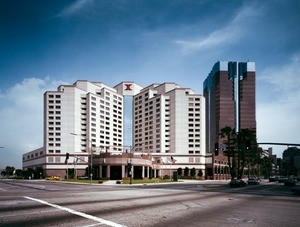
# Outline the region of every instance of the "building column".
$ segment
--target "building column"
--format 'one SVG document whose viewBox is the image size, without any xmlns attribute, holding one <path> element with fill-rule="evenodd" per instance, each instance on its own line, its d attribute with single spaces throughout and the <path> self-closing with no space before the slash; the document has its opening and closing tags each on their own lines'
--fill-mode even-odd
<svg viewBox="0 0 300 227">
<path fill-rule="evenodd" d="M 142 167 L 142 179 L 144 179 L 145 175 L 144 177 L 145 173 L 144 175 L 145 171 L 145 167 L 143 165 Z"/>
<path fill-rule="evenodd" d="M 99 165 L 99 177 L 102 178 L 103 177 L 102 174 L 102 167 L 103 169 L 102 165 Z"/>
<path fill-rule="evenodd" d="M 134 179 L 134 167 L 135 166 L 131 165 L 131 178 Z"/>
<path fill-rule="evenodd" d="M 125 165 L 122 165 L 122 179 L 125 178 Z"/>
<path fill-rule="evenodd" d="M 149 166 L 145 167 L 147 168 L 147 176 L 145 177 L 149 178 L 150 178 L 149 172 L 150 174 L 149 170 L 150 172 L 150 167 Z"/>
</svg>

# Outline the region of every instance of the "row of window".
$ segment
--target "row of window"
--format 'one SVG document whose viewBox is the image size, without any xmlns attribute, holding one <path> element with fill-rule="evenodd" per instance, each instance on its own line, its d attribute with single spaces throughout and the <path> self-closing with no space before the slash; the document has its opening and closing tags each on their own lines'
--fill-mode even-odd
<svg viewBox="0 0 300 227">
<path fill-rule="evenodd" d="M 37 152 L 33 154 L 28 155 L 26 156 L 28 157 L 23 157 L 23 161 L 24 160 L 27 158 L 27 160 L 35 158 L 39 156 L 43 155 L 43 151 L 39 151 L 41 152 Z"/>
<path fill-rule="evenodd" d="M 54 150 L 50 149 L 49 151 L 48 149 L 48 153 L 61 153 L 61 150 Z"/>
<path fill-rule="evenodd" d="M 60 104 L 61 102 L 61 100 L 50 100 L 49 98 L 48 103 L 51 104 L 55 104 L 53 103 L 57 104 Z"/>
<path fill-rule="evenodd" d="M 59 98 L 60 100 L 61 96 L 62 95 L 55 94 L 57 95 L 51 94 L 48 95 L 49 99 L 52 98 Z"/>
<path fill-rule="evenodd" d="M 61 109 L 61 106 L 59 105 L 54 105 L 56 106 L 50 105 L 49 104 L 48 109 Z"/>
<path fill-rule="evenodd" d="M 188 100 L 190 102 L 197 101 L 195 102 L 200 102 L 200 98 L 189 97 Z"/>
<path fill-rule="evenodd" d="M 60 131 L 62 129 L 59 127 L 48 127 L 48 131 L 52 131 L 57 130 L 55 131 Z"/>
<path fill-rule="evenodd" d="M 61 111 L 48 111 L 49 116 L 50 115 L 54 115 L 55 114 L 60 115 L 61 113 Z"/>
</svg>

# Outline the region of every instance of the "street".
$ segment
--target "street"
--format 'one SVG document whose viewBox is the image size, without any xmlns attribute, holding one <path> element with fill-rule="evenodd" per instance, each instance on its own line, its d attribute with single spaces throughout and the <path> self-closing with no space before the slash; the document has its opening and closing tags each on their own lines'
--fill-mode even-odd
<svg viewBox="0 0 300 227">
<path fill-rule="evenodd" d="M 290 192 L 291 187 L 283 186 L 284 184 L 264 182 L 260 185 L 256 185 L 237 188 L 230 188 L 226 181 L 201 181 L 165 184 L 133 185 L 100 185 L 79 184 L 38 180 L 4 180 L 0 181 L 0 226 L 124 226 L 246 226 L 299 226 L 300 197 L 295 195 Z"/>
</svg>

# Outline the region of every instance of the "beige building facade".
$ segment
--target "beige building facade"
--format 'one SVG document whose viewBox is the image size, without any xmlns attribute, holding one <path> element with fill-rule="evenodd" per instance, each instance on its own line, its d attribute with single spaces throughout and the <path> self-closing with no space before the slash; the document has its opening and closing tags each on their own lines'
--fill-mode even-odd
<svg viewBox="0 0 300 227">
<path fill-rule="evenodd" d="M 47 91 L 44 95 L 44 146 L 23 155 L 23 170 L 41 167 L 45 170 L 45 176 L 59 176 L 64 179 L 68 170 L 73 170 L 75 177 L 92 174 L 93 178 L 123 179 L 128 177 L 137 178 L 146 178 L 161 177 L 167 175 L 171 176 L 178 168 L 194 168 L 205 173 L 205 101 L 203 95 L 195 94 L 192 89 L 182 88 L 174 83 L 153 84 L 144 88 L 133 82 L 123 82 L 113 87 L 97 82 L 80 80 L 71 85 L 60 85 L 56 91 Z M 124 139 L 130 134 L 130 144 Z M 128 103 L 123 100 L 130 98 Z"/>
</svg>

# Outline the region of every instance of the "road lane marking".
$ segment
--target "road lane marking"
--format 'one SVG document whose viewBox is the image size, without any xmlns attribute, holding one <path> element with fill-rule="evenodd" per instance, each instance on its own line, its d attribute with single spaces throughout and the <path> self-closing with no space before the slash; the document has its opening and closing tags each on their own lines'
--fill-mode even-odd
<svg viewBox="0 0 300 227">
<path fill-rule="evenodd" d="M 24 198 L 31 200 L 47 205 L 61 210 L 66 211 L 73 214 L 89 219 L 100 223 L 103 224 L 105 224 L 109 226 L 118 227 L 127 227 L 123 225 L 122 225 L 100 218 L 87 214 L 80 212 L 77 211 L 69 208 L 64 207 L 54 204 L 49 203 L 46 201 L 30 197 L 24 196 Z"/>
</svg>

